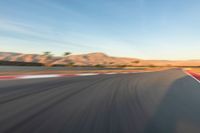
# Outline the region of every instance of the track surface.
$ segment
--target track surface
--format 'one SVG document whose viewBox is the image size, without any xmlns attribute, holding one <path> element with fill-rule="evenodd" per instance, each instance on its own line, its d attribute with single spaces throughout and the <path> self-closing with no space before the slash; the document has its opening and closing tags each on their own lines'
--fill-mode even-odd
<svg viewBox="0 0 200 133">
<path fill-rule="evenodd" d="M 0 133 L 200 133 L 200 84 L 182 71 L 177 69 L 158 72 L 143 73 L 131 74 L 103 75 L 68 78 L 38 79 L 4 81 L 0 81 Z"/>
</svg>

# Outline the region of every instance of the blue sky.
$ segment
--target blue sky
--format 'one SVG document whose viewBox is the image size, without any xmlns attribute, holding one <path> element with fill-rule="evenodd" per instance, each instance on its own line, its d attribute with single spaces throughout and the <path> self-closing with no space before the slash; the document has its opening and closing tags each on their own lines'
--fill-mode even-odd
<svg viewBox="0 0 200 133">
<path fill-rule="evenodd" d="M 0 0 L 0 51 L 7 51 L 29 53 L 41 53 L 45 51 L 50 51 L 57 55 L 61 55 L 64 51 L 69 51 L 75 54 L 93 52 L 104 52 L 110 55 L 116 56 L 133 57 L 148 59 L 200 59 L 200 7 L 200 0 Z"/>
</svg>

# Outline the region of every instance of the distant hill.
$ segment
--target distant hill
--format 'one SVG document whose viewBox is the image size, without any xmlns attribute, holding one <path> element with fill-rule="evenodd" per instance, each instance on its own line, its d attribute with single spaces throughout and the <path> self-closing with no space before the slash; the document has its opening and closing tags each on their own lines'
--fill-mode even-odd
<svg viewBox="0 0 200 133">
<path fill-rule="evenodd" d="M 115 57 L 109 56 L 103 53 L 94 53 L 75 55 L 70 55 L 66 57 L 61 57 L 49 56 L 34 54 L 24 54 L 20 53 L 4 52 L 0 52 L 0 65 L 4 64 L 1 62 L 7 63 L 11 65 L 13 65 L 16 63 L 23 65 L 24 63 L 28 63 L 31 65 L 39 65 L 44 64 L 42 65 L 57 66 L 65 66 L 69 65 L 84 66 L 96 66 L 100 67 L 103 66 L 111 66 L 115 67 L 117 66 L 121 67 L 126 66 L 200 66 L 200 60 L 187 60 L 183 61 L 157 60 L 146 60 L 135 58 L 129 58 Z"/>
</svg>

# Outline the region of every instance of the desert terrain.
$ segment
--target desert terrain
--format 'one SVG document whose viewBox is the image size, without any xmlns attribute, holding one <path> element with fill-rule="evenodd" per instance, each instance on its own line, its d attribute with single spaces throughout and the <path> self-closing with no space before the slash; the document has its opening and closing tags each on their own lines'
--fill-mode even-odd
<svg viewBox="0 0 200 133">
<path fill-rule="evenodd" d="M 0 64 L 3 65 L 20 65 L 25 66 L 23 65 L 38 66 L 86 66 L 107 67 L 137 67 L 135 66 L 144 67 L 146 66 L 151 67 L 159 66 L 172 67 L 188 67 L 186 66 L 196 67 L 200 66 L 200 60 L 147 60 L 138 58 L 134 58 L 114 57 L 110 56 L 103 53 L 94 53 L 75 55 L 70 55 L 65 57 L 59 56 L 57 56 L 33 54 L 11 53 L 13 52 L 0 52 Z"/>
</svg>

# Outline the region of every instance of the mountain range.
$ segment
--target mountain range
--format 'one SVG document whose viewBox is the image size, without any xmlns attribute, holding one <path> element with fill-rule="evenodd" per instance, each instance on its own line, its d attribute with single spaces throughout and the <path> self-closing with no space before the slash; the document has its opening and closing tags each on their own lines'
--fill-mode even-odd
<svg viewBox="0 0 200 133">
<path fill-rule="evenodd" d="M 133 58 L 115 57 L 109 56 L 103 53 L 92 53 L 76 55 L 69 55 L 64 57 L 58 56 L 45 55 L 35 54 L 25 54 L 21 53 L 5 52 L 0 52 L 0 61 L 7 62 L 14 62 L 33 63 L 38 63 L 50 66 L 66 66 L 70 65 L 79 66 L 104 66 L 108 67 L 123 66 L 200 66 L 200 60 L 146 60 L 137 58 Z"/>
</svg>

